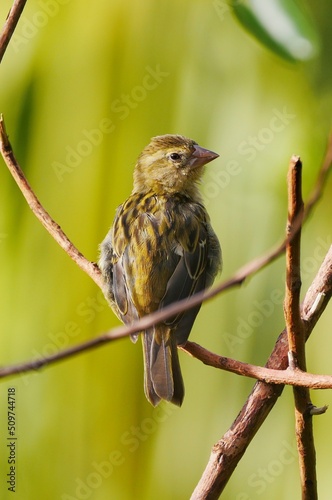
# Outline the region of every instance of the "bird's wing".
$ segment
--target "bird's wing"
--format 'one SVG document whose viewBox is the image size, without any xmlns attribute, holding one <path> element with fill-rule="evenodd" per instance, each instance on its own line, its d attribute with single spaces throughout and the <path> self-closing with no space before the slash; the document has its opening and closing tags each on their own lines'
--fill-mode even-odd
<svg viewBox="0 0 332 500">
<path fill-rule="evenodd" d="M 184 214 L 183 220 L 185 227 L 178 228 L 176 232 L 176 245 L 173 250 L 180 256 L 179 260 L 171 276 L 168 281 L 165 294 L 160 304 L 160 308 L 164 308 L 170 304 L 189 297 L 194 294 L 206 288 L 209 269 L 209 240 L 208 223 L 205 217 L 205 212 L 202 210 L 197 213 Z M 178 344 L 182 344 L 186 342 L 200 306 L 199 305 L 187 311 L 179 314 L 166 320 L 166 324 L 176 329 L 176 335 Z"/>
</svg>

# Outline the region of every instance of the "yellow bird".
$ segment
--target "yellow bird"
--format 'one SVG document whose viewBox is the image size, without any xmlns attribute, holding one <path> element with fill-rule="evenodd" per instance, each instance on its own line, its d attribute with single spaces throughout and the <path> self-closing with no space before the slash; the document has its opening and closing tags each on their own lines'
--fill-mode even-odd
<svg viewBox="0 0 332 500">
<path fill-rule="evenodd" d="M 210 224 L 209 217 L 201 199 L 197 185 L 203 173 L 204 165 L 218 157 L 218 154 L 201 147 L 194 141 L 179 135 L 164 135 L 154 137 L 138 158 L 134 171 L 134 184 L 132 194 L 117 210 L 114 222 L 102 244 L 99 264 L 105 283 L 104 292 L 113 310 L 120 320 L 127 324 L 179 300 L 187 298 L 211 285 L 221 265 L 221 251 L 219 242 Z M 148 400 L 155 406 L 163 399 L 180 406 L 184 396 L 184 388 L 176 346 L 186 343 L 200 306 L 193 308 L 141 332 L 143 344 L 145 377 L 145 393 Z M 136 342 L 138 335 L 133 335 L 132 340 Z"/>
</svg>

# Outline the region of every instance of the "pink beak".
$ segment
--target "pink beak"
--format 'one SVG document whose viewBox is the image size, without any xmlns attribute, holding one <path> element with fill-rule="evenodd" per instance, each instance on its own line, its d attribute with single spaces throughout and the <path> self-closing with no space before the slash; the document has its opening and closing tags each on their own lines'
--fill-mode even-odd
<svg viewBox="0 0 332 500">
<path fill-rule="evenodd" d="M 200 167 L 210 162 L 220 156 L 218 154 L 214 152 L 204 148 L 197 145 L 194 145 L 194 151 L 191 156 L 188 163 L 192 168 L 195 168 Z"/>
</svg>

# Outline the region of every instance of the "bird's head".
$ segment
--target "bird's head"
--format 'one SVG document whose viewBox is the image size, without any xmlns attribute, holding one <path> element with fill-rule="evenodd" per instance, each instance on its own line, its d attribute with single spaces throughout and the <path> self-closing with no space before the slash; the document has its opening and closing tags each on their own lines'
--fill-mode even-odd
<svg viewBox="0 0 332 500">
<path fill-rule="evenodd" d="M 148 190 L 152 190 L 157 194 L 173 194 L 177 192 L 190 195 L 196 188 L 196 183 L 200 178 L 202 174 L 204 165 L 220 155 L 201 147 L 194 141 L 179 135 L 164 135 L 152 138 L 148 146 L 146 146 L 138 158 L 134 173 L 134 192 L 143 192 Z"/>
</svg>

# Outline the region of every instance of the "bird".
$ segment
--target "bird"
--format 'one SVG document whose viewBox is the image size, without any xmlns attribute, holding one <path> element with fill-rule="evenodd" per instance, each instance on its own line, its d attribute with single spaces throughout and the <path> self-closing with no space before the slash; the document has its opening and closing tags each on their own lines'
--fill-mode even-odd
<svg viewBox="0 0 332 500">
<path fill-rule="evenodd" d="M 103 279 L 103 292 L 115 314 L 123 323 L 128 325 L 146 315 L 160 310 L 173 303 L 186 298 L 211 286 L 222 265 L 222 256 L 219 241 L 211 226 L 210 219 L 202 201 L 198 186 L 206 164 L 217 158 L 218 154 L 200 146 L 193 140 L 180 135 L 167 134 L 154 137 L 141 153 L 134 168 L 132 193 L 126 201 L 117 208 L 113 224 L 100 246 L 99 266 Z M 201 305 L 191 308 L 130 337 L 135 343 L 142 336 L 144 367 L 144 388 L 147 399 L 155 407 L 162 399 L 181 407 L 184 396 L 184 385 L 180 367 L 177 346 L 185 345 Z"/>
</svg>

